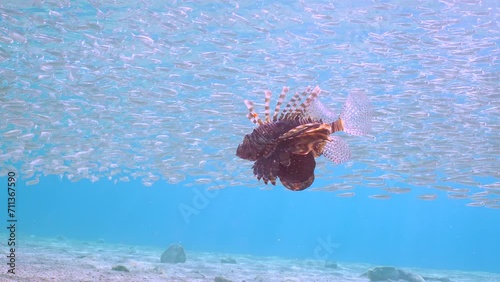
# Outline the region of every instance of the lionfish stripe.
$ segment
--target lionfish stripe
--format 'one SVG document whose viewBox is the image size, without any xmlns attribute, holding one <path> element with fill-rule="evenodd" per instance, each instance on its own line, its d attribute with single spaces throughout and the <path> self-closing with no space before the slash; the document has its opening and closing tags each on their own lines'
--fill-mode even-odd
<svg viewBox="0 0 500 282">
<path fill-rule="evenodd" d="M 344 129 L 343 122 L 341 118 L 339 118 L 331 124 L 332 132 L 332 133 L 335 132 L 344 131 Z"/>
<path fill-rule="evenodd" d="M 298 109 L 298 113 L 302 113 L 305 112 L 305 111 L 318 96 L 321 91 L 321 89 L 317 86 L 316 86 L 309 96 L 306 99 L 300 106 Z M 309 89 L 310 88 L 306 89 L 309 90 Z"/>
<path fill-rule="evenodd" d="M 271 94 L 273 94 L 269 91 L 267 89 L 265 92 L 265 121 L 268 122 L 270 121 L 270 104 Z"/>
<path fill-rule="evenodd" d="M 302 100 L 302 96 L 299 96 L 297 99 L 292 105 L 289 112 L 285 117 L 285 119 L 289 118 L 295 114 L 296 112 L 297 106 L 301 101 Z M 302 94 L 303 96 L 303 93 Z"/>
<path fill-rule="evenodd" d="M 297 99 L 299 99 L 299 94 L 297 91 L 294 95 L 286 105 L 279 118 L 277 119 L 281 120 L 283 119 L 288 111 L 291 110 L 292 104 L 294 104 Z"/>
<path fill-rule="evenodd" d="M 304 91 L 297 99 L 293 104 L 290 110 L 293 114 L 296 111 L 298 103 L 300 103 L 302 99 L 306 94 Z"/>
<path fill-rule="evenodd" d="M 298 114 L 299 116 L 301 112 L 299 111 L 297 106 L 302 104 L 298 104 L 301 102 L 302 98 L 306 96 L 310 91 L 310 87 L 308 87 L 305 91 L 301 93 L 301 95 L 297 97 L 297 98 L 292 105 L 287 115 L 285 115 L 285 119 L 294 119 Z M 292 102 L 291 100 L 290 102 Z"/>
<path fill-rule="evenodd" d="M 246 106 L 249 111 L 249 112 L 247 115 L 248 118 L 254 123 L 261 123 L 260 119 L 258 119 L 258 115 L 254 110 L 253 102 L 248 100 L 244 100 L 244 102 Z"/>
<path fill-rule="evenodd" d="M 278 118 L 278 114 L 282 103 L 283 103 L 284 98 L 285 98 L 287 93 L 289 89 L 288 87 L 283 87 L 282 91 L 278 99 L 277 104 L 275 108 L 274 114 L 273 117 L 273 122 L 276 122 Z"/>
</svg>

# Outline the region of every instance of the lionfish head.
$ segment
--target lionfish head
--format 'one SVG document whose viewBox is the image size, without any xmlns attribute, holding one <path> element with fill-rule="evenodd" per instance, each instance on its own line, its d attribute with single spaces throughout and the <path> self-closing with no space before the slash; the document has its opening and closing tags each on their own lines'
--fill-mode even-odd
<svg viewBox="0 0 500 282">
<path fill-rule="evenodd" d="M 241 158 L 247 160 L 253 161 L 257 160 L 258 150 L 255 145 L 251 141 L 249 136 L 247 133 L 244 138 L 242 143 L 238 145 L 236 155 Z"/>
</svg>

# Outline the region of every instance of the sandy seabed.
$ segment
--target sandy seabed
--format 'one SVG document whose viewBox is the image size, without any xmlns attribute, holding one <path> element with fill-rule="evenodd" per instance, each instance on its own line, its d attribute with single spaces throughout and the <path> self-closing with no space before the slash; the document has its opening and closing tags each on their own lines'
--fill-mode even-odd
<svg viewBox="0 0 500 282">
<path fill-rule="evenodd" d="M 0 275 L 0 281 L 147 281 L 219 281 L 223 282 L 232 281 L 260 282 L 275 281 L 369 281 L 368 277 L 360 276 L 375 265 L 361 263 L 346 263 L 338 262 L 338 268 L 325 268 L 325 261 L 284 259 L 277 257 L 263 257 L 217 253 L 191 252 L 187 250 L 187 262 L 178 264 L 168 264 L 159 262 L 163 249 L 94 242 L 75 241 L 62 238 L 49 239 L 32 236 L 27 238 L 20 238 L 16 252 L 15 274 L 7 274 L 8 252 L 5 243 L 1 249 L 2 263 L 2 271 Z M 500 274 L 473 272 L 420 269 L 411 269 L 405 268 L 405 270 L 427 277 L 446 278 L 454 282 L 473 282 L 500 281 Z M 113 270 L 115 266 L 124 266 L 129 272 Z M 233 258 L 237 263 L 222 263 L 221 260 Z"/>
</svg>

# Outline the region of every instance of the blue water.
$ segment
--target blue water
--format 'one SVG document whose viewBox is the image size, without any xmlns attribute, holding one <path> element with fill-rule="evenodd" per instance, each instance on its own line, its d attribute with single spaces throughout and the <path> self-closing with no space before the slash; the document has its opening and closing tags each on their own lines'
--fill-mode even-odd
<svg viewBox="0 0 500 282">
<path fill-rule="evenodd" d="M 499 8 L 497 1 L 470 1 L 423 2 L 419 3 L 355 1 L 344 3 L 317 1 L 304 3 L 222 2 L 218 4 L 189 2 L 100 3 L 38 2 L 0 5 L 0 186 L 5 187 L 9 170 L 18 176 L 16 211 L 20 248 L 23 236 L 63 237 L 162 247 L 179 241 L 188 250 L 327 260 L 413 267 L 500 272 L 499 148 Z M 373 103 L 375 118 L 371 137 L 343 136 L 354 154 L 348 164 L 337 165 L 318 159 L 314 186 L 302 192 L 287 191 L 280 183 L 271 190 L 252 176 L 251 164 L 234 156 L 243 136 L 254 128 L 247 119 L 243 99 L 263 101 L 263 90 L 272 90 L 274 100 L 283 86 L 289 85 L 292 93 L 317 84 L 325 91 L 320 98 L 334 110 L 340 110 L 350 90 L 361 87 Z M 385 188 L 411 188 L 409 193 L 398 195 L 388 193 Z M 0 207 L 7 207 L 6 192 L 0 192 Z M 390 199 L 370 199 L 370 195 L 391 195 Z M 438 196 L 433 200 L 421 200 L 422 195 Z M 338 197 L 343 193 L 356 193 L 354 197 Z M 6 213 L 2 211 L 0 219 L 6 224 Z M 450 199 L 456 194 L 467 199 Z M 479 202 L 479 207 L 466 206 Z"/>
<path fill-rule="evenodd" d="M 162 247 L 174 242 L 181 242 L 187 250 L 224 252 L 312 259 L 316 257 L 347 262 L 366 262 L 384 265 L 446 269 L 474 270 L 498 272 L 497 254 L 500 250 L 497 239 L 500 234 L 500 227 L 496 224 L 499 216 L 497 210 L 475 209 L 465 206 L 463 202 L 444 199 L 427 202 L 408 197 L 379 201 L 362 197 L 340 198 L 326 192 L 308 192 L 296 193 L 280 189 L 264 191 L 242 187 L 209 192 L 202 186 L 194 188 L 172 187 L 159 183 L 147 189 L 138 182 L 114 185 L 106 181 L 91 184 L 86 181 L 74 183 L 47 176 L 37 187 L 19 187 L 18 217 L 20 234 L 53 237 L 58 235 L 81 240 L 94 240 L 103 239 L 110 242 Z M 332 249 L 323 246 L 321 242 L 332 243 Z M 187 207 L 192 213 L 184 213 L 180 210 Z"/>
</svg>

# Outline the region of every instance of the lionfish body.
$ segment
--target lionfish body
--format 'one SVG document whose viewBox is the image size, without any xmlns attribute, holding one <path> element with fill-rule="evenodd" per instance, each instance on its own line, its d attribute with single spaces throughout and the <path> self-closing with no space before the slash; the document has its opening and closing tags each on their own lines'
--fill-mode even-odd
<svg viewBox="0 0 500 282">
<path fill-rule="evenodd" d="M 350 94 L 340 116 L 336 119 L 317 99 L 321 90 L 318 86 L 311 92 L 309 88 L 300 96 L 297 92 L 280 113 L 280 107 L 289 88 L 284 87 L 280 96 L 272 118 L 269 107 L 271 92 L 266 91 L 265 110 L 265 121 L 260 120 L 254 110 L 252 101 L 244 101 L 249 111 L 248 118 L 258 125 L 251 134 L 247 134 L 237 149 L 237 156 L 243 159 L 254 161 L 253 170 L 255 176 L 266 184 L 270 181 L 274 186 L 278 178 L 287 189 L 295 191 L 303 190 L 311 186 L 314 180 L 315 158 L 323 155 L 336 163 L 341 163 L 350 159 L 350 151 L 348 145 L 338 137 L 329 135 L 338 131 L 345 131 L 354 135 L 364 135 L 368 133 L 371 127 L 370 122 L 370 106 L 366 96 L 360 93 Z M 301 99 L 307 96 L 303 103 L 299 104 Z"/>
</svg>

